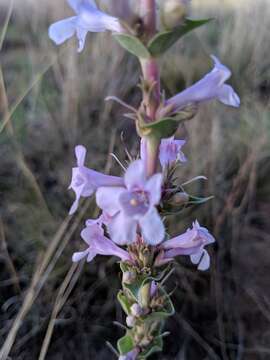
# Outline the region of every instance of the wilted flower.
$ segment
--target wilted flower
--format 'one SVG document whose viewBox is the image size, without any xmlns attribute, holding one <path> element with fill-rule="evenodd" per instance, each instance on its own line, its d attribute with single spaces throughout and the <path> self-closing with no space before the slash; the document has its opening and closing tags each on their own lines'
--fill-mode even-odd
<svg viewBox="0 0 270 360">
<path fill-rule="evenodd" d="M 193 85 L 182 92 L 167 100 L 166 105 L 171 105 L 173 108 L 173 113 L 179 111 L 187 106 L 191 104 L 195 104 L 212 100 L 217 99 L 221 102 L 227 105 L 235 107 L 239 107 L 240 103 L 239 97 L 231 86 L 224 83 L 231 77 L 231 72 L 226 66 L 222 65 L 218 59 L 214 56 L 212 56 L 215 65 L 213 70 L 202 79 L 198 82 Z"/>
<path fill-rule="evenodd" d="M 113 242 L 111 240 L 104 236 L 104 232 L 101 226 L 95 221 L 90 220 L 86 224 L 86 228 L 81 232 L 81 236 L 88 246 L 88 248 L 82 252 L 78 252 L 74 253 L 72 258 L 73 262 L 77 262 L 86 257 L 87 257 L 87 262 L 91 262 L 96 255 L 107 255 L 105 256 L 112 255 L 118 257 L 123 261 L 127 261 L 131 260 L 130 256 L 129 256 L 128 252 L 119 247 Z"/>
<path fill-rule="evenodd" d="M 178 161 L 182 162 L 186 162 L 187 160 L 184 154 L 181 149 L 185 145 L 186 141 L 184 140 L 176 140 L 172 137 L 167 139 L 162 139 L 160 147 L 159 156 L 160 162 L 163 168 L 164 166 L 170 165 L 175 162 Z"/>
<path fill-rule="evenodd" d="M 123 183 L 123 179 L 119 177 L 109 176 L 95 171 L 84 166 L 86 155 L 86 150 L 84 146 L 78 145 L 75 149 L 75 153 L 77 160 L 77 167 L 72 169 L 72 179 L 69 188 L 73 190 L 76 194 L 76 198 L 71 208 L 69 213 L 72 214 L 77 210 L 79 202 L 80 197 L 88 197 L 92 195 L 96 191 L 98 187 L 103 186 L 121 186 Z"/>
<path fill-rule="evenodd" d="M 107 14 L 99 10 L 94 0 L 68 0 L 69 5 L 70 5 L 76 14 L 77 15 L 57 22 L 51 25 L 49 29 L 49 36 L 58 46 L 76 34 L 79 41 L 79 45 L 78 50 L 80 53 L 83 50 L 87 33 L 90 32 L 103 32 L 107 30 L 114 32 L 122 32 L 123 29 L 118 19 Z"/>
<path fill-rule="evenodd" d="M 179 255 L 189 255 L 193 264 L 198 264 L 198 269 L 203 271 L 208 269 L 210 265 L 210 258 L 208 252 L 203 248 L 210 244 L 215 242 L 214 237 L 210 234 L 206 228 L 200 226 L 197 220 L 193 224 L 192 229 L 188 229 L 185 233 L 176 237 L 166 241 L 160 246 L 161 252 L 158 256 L 156 260 L 156 265 L 158 266 L 166 263 L 173 260 L 173 258 Z"/>
<path fill-rule="evenodd" d="M 139 224 L 144 241 L 148 244 L 155 245 L 161 242 L 165 235 L 164 226 L 155 206 L 158 205 L 161 197 L 162 174 L 156 174 L 148 179 L 146 177 L 143 161 L 137 160 L 132 163 L 127 170 L 124 177 L 125 187 L 100 187 L 97 192 L 96 197 L 98 206 L 112 217 L 111 221 L 108 225 L 108 229 L 112 240 L 121 245 L 132 243 L 136 240 L 137 232 L 137 227 Z"/>
</svg>

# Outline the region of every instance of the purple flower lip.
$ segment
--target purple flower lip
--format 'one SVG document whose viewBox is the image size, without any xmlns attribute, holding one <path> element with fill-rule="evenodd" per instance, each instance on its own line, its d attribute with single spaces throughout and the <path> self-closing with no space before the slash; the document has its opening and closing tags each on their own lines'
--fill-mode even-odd
<svg viewBox="0 0 270 360">
<path fill-rule="evenodd" d="M 98 206 L 106 213 L 113 217 L 108 226 L 109 232 L 112 240 L 121 245 L 132 243 L 136 241 L 137 237 L 137 229 L 139 225 L 141 231 L 143 240 L 148 244 L 152 245 L 156 245 L 164 239 L 165 233 L 164 225 L 155 206 L 159 204 L 161 196 L 163 178 L 162 174 L 156 174 L 147 179 L 145 172 L 144 162 L 140 159 L 130 164 L 124 176 L 124 186 L 115 188 L 109 187 L 102 187 L 98 189 L 96 198 Z"/>
<path fill-rule="evenodd" d="M 167 100 L 165 106 L 171 105 L 173 110 L 172 113 L 179 111 L 187 106 L 191 104 L 196 104 L 216 99 L 226 105 L 234 107 L 240 107 L 240 98 L 231 86 L 224 83 L 231 77 L 231 71 L 219 61 L 217 57 L 211 56 L 214 62 L 214 67 L 212 71 L 199 81 L 190 87 L 181 92 L 173 97 Z"/>
<path fill-rule="evenodd" d="M 88 197 L 92 195 L 100 186 L 120 186 L 124 183 L 122 178 L 103 174 L 88 168 L 84 166 L 86 155 L 86 150 L 84 146 L 78 145 L 75 149 L 75 153 L 77 160 L 77 167 L 72 168 L 72 179 L 69 188 L 75 192 L 76 198 L 70 210 L 70 216 L 77 210 L 79 203 L 80 197 Z"/>
<path fill-rule="evenodd" d="M 122 208 L 128 216 L 142 216 L 146 214 L 149 209 L 150 204 L 149 195 L 147 192 L 143 191 L 135 191 L 131 192 L 127 191 L 120 195 L 119 201 L 122 207 Z"/>
<path fill-rule="evenodd" d="M 78 48 L 78 52 L 81 52 L 84 48 L 86 37 L 88 32 L 103 32 L 107 30 L 115 32 L 122 32 L 124 31 L 118 19 L 107 14 L 99 10 L 94 0 L 68 0 L 69 4 L 75 13 L 75 16 L 59 21 L 51 25 L 49 29 L 49 36 L 58 46 L 75 35 L 77 36 L 79 44 Z"/>
<path fill-rule="evenodd" d="M 214 237 L 210 234 L 206 228 L 200 226 L 197 220 L 193 224 L 192 229 L 188 229 L 185 233 L 164 242 L 159 246 L 160 252 L 156 259 L 155 263 L 158 267 L 168 262 L 172 261 L 174 257 L 181 255 L 186 255 L 190 256 L 192 263 L 198 265 L 198 269 L 203 271 L 208 269 L 210 265 L 210 258 L 208 252 L 203 248 L 210 244 L 215 242 Z"/>
<path fill-rule="evenodd" d="M 101 225 L 102 218 L 100 218 L 96 220 L 88 220 L 86 223 L 86 228 L 81 232 L 81 236 L 85 242 L 89 246 L 85 251 L 79 252 L 74 253 L 72 258 L 73 262 L 77 262 L 86 257 L 88 262 L 92 261 L 97 254 L 106 256 L 111 255 L 118 257 L 123 261 L 128 261 L 133 262 L 127 251 L 119 247 L 113 242 L 111 240 L 104 236 L 104 231 Z"/>
</svg>

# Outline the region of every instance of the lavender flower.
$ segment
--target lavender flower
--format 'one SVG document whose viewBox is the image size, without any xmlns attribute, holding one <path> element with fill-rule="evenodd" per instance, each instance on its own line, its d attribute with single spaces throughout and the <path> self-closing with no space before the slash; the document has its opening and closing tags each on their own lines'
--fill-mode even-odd
<svg viewBox="0 0 270 360">
<path fill-rule="evenodd" d="M 210 234 L 206 228 L 200 226 L 199 221 L 194 221 L 192 229 L 188 229 L 185 233 L 176 237 L 166 241 L 160 246 L 161 252 L 158 256 L 156 260 L 156 265 L 158 266 L 166 263 L 173 260 L 173 258 L 179 255 L 189 255 L 191 259 L 192 263 L 198 265 L 198 270 L 204 271 L 208 269 L 210 265 L 210 258 L 208 252 L 203 248 L 210 244 L 215 242 L 214 237 Z"/>
<path fill-rule="evenodd" d="M 159 244 L 163 239 L 165 235 L 164 226 L 155 206 L 159 203 L 161 196 L 162 174 L 156 174 L 147 179 L 145 173 L 144 164 L 142 160 L 137 160 L 132 163 L 126 171 L 124 179 L 125 187 L 100 187 L 97 191 L 96 198 L 98 206 L 106 213 L 113 217 L 108 225 L 109 232 L 113 241 L 121 245 L 132 243 L 136 240 L 137 232 L 137 226 L 139 225 L 145 242 L 151 245 Z"/>
<path fill-rule="evenodd" d="M 195 104 L 216 99 L 228 106 L 239 107 L 240 103 L 240 99 L 239 97 L 230 85 L 224 83 L 229 79 L 231 75 L 231 71 L 218 60 L 215 56 L 211 56 L 214 61 L 214 69 L 202 79 L 198 82 L 175 96 L 168 100 L 166 105 L 171 105 L 173 108 L 173 112 L 176 112 L 191 104 Z"/>
<path fill-rule="evenodd" d="M 75 153 L 77 160 L 77 167 L 72 169 L 72 179 L 69 188 L 73 190 L 76 194 L 76 198 L 70 210 L 69 215 L 73 214 L 77 210 L 79 202 L 80 197 L 88 197 L 92 195 L 96 191 L 98 187 L 103 186 L 119 186 L 123 185 L 123 179 L 119 177 L 116 177 L 103 174 L 90 169 L 84 166 L 85 159 L 86 155 L 86 150 L 84 146 L 78 145 L 75 149 Z"/>
<path fill-rule="evenodd" d="M 137 348 L 135 348 L 135 349 L 128 353 L 124 355 L 120 355 L 118 360 L 136 360 L 137 357 L 139 353 L 139 349 Z"/>
<path fill-rule="evenodd" d="M 173 137 L 165 139 L 162 139 L 161 142 L 159 149 L 159 160 L 162 166 L 162 168 L 164 168 L 168 165 L 170 165 L 177 161 L 185 163 L 187 160 L 181 148 L 185 145 L 186 141 L 184 140 L 175 140 L 173 135 Z M 143 137 L 141 141 L 140 152 L 140 156 L 146 167 L 146 142 L 144 138 Z"/>
<path fill-rule="evenodd" d="M 51 25 L 49 29 L 49 36 L 58 46 L 76 34 L 79 42 L 78 52 L 81 52 L 84 48 L 86 36 L 88 32 L 103 32 L 107 30 L 115 32 L 122 32 L 123 29 L 118 19 L 107 14 L 99 10 L 94 0 L 68 0 L 69 5 L 70 5 L 76 14 L 77 15 L 57 22 Z"/>
<path fill-rule="evenodd" d="M 87 257 L 87 262 L 91 262 L 96 255 L 113 255 L 119 257 L 123 261 L 132 261 L 127 251 L 124 250 L 119 247 L 113 242 L 111 240 L 104 236 L 104 232 L 101 226 L 97 221 L 89 220 L 86 224 L 86 228 L 81 232 L 81 236 L 88 246 L 86 250 L 79 252 L 74 253 L 72 258 L 73 262 L 77 262 L 86 257 Z"/>
<path fill-rule="evenodd" d="M 187 160 L 184 154 L 181 149 L 183 145 L 184 146 L 186 142 L 185 140 L 176 140 L 172 137 L 167 139 L 163 139 L 161 142 L 159 156 L 160 162 L 163 168 L 164 166 L 170 165 L 177 161 L 184 162 L 188 161 Z"/>
</svg>

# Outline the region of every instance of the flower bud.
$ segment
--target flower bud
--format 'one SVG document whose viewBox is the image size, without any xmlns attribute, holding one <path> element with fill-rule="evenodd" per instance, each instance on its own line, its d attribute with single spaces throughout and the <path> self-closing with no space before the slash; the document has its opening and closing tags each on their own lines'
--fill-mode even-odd
<svg viewBox="0 0 270 360">
<path fill-rule="evenodd" d="M 190 0 L 168 0 L 166 1 L 162 1 L 161 10 L 161 20 L 163 24 L 165 27 L 170 29 L 175 27 L 181 24 L 187 15 L 188 15 L 189 11 Z"/>
<path fill-rule="evenodd" d="M 131 315 L 127 316 L 126 321 L 127 326 L 131 328 L 135 325 L 136 320 L 134 316 L 129 316 Z"/>
<path fill-rule="evenodd" d="M 141 307 L 136 303 L 132 305 L 130 311 L 131 309 L 131 314 L 135 317 L 140 317 L 143 313 L 143 311 Z"/>
<path fill-rule="evenodd" d="M 136 278 L 136 273 L 132 271 L 127 271 L 123 273 L 123 278 L 122 278 L 124 283 L 126 284 L 130 284 L 134 282 Z"/>
<path fill-rule="evenodd" d="M 189 195 L 187 193 L 183 192 L 178 192 L 180 193 L 175 194 L 172 199 L 171 203 L 174 205 L 182 205 L 186 204 L 189 200 Z"/>
</svg>

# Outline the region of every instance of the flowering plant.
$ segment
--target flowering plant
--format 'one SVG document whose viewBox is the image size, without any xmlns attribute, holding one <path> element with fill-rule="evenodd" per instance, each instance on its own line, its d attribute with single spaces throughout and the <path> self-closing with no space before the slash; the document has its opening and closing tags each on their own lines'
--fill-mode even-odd
<svg viewBox="0 0 270 360">
<path fill-rule="evenodd" d="M 170 237 L 166 229 L 166 217 L 181 212 L 184 208 L 209 200 L 196 197 L 187 193 L 177 177 L 176 170 L 180 164 L 187 161 L 182 149 L 186 141 L 174 139 L 180 123 L 194 118 L 199 104 L 216 99 L 226 105 L 236 107 L 240 105 L 239 97 L 231 86 L 225 83 L 232 76 L 229 69 L 213 56 L 214 66 L 211 72 L 198 82 L 167 100 L 160 86 L 160 71 L 157 60 L 161 56 L 177 41 L 187 33 L 205 24 L 210 20 L 192 20 L 187 17 L 190 3 L 188 0 L 142 0 L 138 1 L 116 0 L 100 1 L 103 8 L 99 8 L 94 0 L 67 0 L 75 14 L 74 16 L 51 25 L 48 34 L 57 45 L 76 35 L 79 41 L 78 52 L 83 50 L 88 32 L 96 32 L 111 31 L 113 36 L 125 49 L 138 58 L 142 69 L 142 100 L 140 106 L 136 109 L 114 97 L 109 98 L 120 102 L 132 112 L 126 115 L 135 122 L 138 135 L 141 137 L 140 152 L 119 177 L 106 175 L 85 167 L 86 149 L 80 145 L 75 148 L 77 166 L 73 168 L 70 187 L 75 193 L 75 199 L 69 214 L 76 212 L 81 197 L 96 196 L 96 203 L 101 210 L 99 218 L 88 220 L 81 234 L 87 246 L 84 250 L 73 255 L 73 261 L 77 262 L 84 258 L 90 263 L 96 255 L 113 256 L 119 257 L 122 274 L 122 288 L 118 294 L 118 299 L 126 315 L 126 333 L 117 343 L 117 356 L 122 360 L 145 359 L 155 352 L 162 351 L 164 336 L 168 334 L 163 331 L 166 318 L 174 314 L 174 309 L 171 299 L 165 288 L 165 281 L 170 274 L 173 260 L 178 256 L 189 256 L 192 263 L 202 272 L 210 267 L 210 257 L 205 247 L 215 242 L 213 236 L 195 220 L 191 228 L 181 235 Z"/>
</svg>

